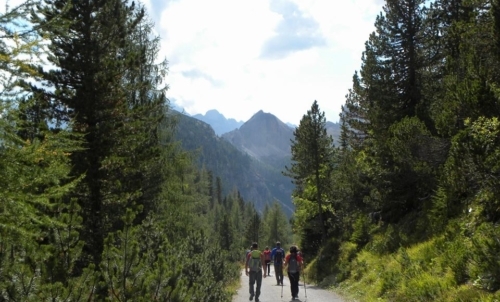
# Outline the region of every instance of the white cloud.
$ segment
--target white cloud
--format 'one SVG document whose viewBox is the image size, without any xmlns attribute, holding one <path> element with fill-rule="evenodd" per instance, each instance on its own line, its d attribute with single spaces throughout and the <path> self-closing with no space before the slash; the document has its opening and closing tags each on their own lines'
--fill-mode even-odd
<svg viewBox="0 0 500 302">
<path fill-rule="evenodd" d="M 26 1 L 27 0 L 0 0 L 0 14 L 4 14 L 8 7 L 8 10 L 10 10 L 17 7 Z"/>
<path fill-rule="evenodd" d="M 162 16 L 157 21 L 157 30 L 162 39 L 161 57 L 166 57 L 170 63 L 170 72 L 166 82 L 170 85 L 169 97 L 191 114 L 204 113 L 211 109 L 216 109 L 229 118 L 246 121 L 259 110 L 272 113 L 283 121 L 298 124 L 302 116 L 310 107 L 314 100 L 318 101 L 321 110 L 325 111 L 328 120 L 337 121 L 341 106 L 344 102 L 344 97 L 351 85 L 352 74 L 361 66 L 361 55 L 377 14 L 382 10 L 381 0 L 345 0 L 341 2 L 313 0 L 259 0 L 253 1 L 231 0 L 181 0 L 171 1 L 161 7 L 159 1 L 149 0 L 144 3 L 151 10 L 150 15 Z M 274 55 L 265 57 L 263 51 L 275 51 Z M 156 10 L 164 8 L 161 14 Z"/>
</svg>

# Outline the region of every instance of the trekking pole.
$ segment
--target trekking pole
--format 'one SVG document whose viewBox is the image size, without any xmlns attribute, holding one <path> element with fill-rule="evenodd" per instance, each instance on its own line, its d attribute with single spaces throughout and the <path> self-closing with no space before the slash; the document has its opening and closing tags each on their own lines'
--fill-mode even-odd
<svg viewBox="0 0 500 302">
<path fill-rule="evenodd" d="M 282 274 L 277 278 L 280 279 L 281 279 L 281 298 L 283 298 L 283 278 Z"/>
</svg>

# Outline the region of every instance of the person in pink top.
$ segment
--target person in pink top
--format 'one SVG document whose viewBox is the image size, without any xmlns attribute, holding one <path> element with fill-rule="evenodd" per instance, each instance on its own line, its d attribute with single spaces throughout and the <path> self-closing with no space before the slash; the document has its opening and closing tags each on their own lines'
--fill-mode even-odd
<svg viewBox="0 0 500 302">
<path fill-rule="evenodd" d="M 287 271 L 291 286 L 291 294 L 293 300 L 298 298 L 300 273 L 302 269 L 303 264 L 303 260 L 301 256 L 297 252 L 298 250 L 296 246 L 290 246 L 290 254 L 286 255 L 285 262 L 285 267 Z"/>
<path fill-rule="evenodd" d="M 267 245 L 264 251 L 263 251 L 265 263 L 267 268 L 267 275 L 270 276 L 270 271 L 271 255 L 271 251 Z"/>
</svg>

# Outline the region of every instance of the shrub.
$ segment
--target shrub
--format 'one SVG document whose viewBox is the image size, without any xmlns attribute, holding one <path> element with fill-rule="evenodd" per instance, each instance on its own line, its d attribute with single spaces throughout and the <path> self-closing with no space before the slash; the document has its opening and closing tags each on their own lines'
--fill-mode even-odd
<svg viewBox="0 0 500 302">
<path fill-rule="evenodd" d="M 337 282 L 340 282 L 348 278 L 349 278 L 352 267 L 351 262 L 355 257 L 357 253 L 358 249 L 358 245 L 354 243 L 350 242 L 344 242 L 339 249 L 338 270 L 336 278 Z"/>
<path fill-rule="evenodd" d="M 363 246 L 369 241 L 370 237 L 369 232 L 369 228 L 370 224 L 367 215 L 359 215 L 355 220 L 353 224 L 353 232 L 350 240 L 355 243 L 361 246 Z"/>
<path fill-rule="evenodd" d="M 400 245 L 401 239 L 398 232 L 393 225 L 389 225 L 383 229 L 379 229 L 381 233 L 372 234 L 372 240 L 367 244 L 366 248 L 370 251 L 379 254 L 384 254 L 394 252 L 398 249 Z"/>
<path fill-rule="evenodd" d="M 453 276 L 449 276 L 444 278 L 439 278 L 435 275 L 425 272 L 421 272 L 420 274 L 416 275 L 401 285 L 396 292 L 396 301 L 439 301 L 441 297 L 449 288 L 454 286 L 453 280 Z"/>
<path fill-rule="evenodd" d="M 470 273 L 472 278 L 474 278 L 474 285 L 482 289 L 493 291 L 500 289 L 500 231 L 497 226 L 496 226 L 491 223 L 483 223 L 477 228 L 472 237 L 472 241 Z"/>
</svg>

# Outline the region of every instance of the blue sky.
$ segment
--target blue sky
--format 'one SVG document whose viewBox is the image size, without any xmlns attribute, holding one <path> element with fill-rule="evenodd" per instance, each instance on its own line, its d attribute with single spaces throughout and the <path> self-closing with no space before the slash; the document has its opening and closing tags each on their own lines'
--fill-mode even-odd
<svg viewBox="0 0 500 302">
<path fill-rule="evenodd" d="M 351 86 L 352 74 L 361 67 L 361 57 L 365 42 L 374 28 L 375 17 L 382 11 L 384 0 L 178 0 L 143 0 L 161 41 L 160 59 L 166 58 L 169 62 L 169 74 L 166 80 L 169 86 L 168 97 L 189 114 L 202 114 L 211 109 L 216 109 L 228 118 L 245 121 L 260 110 L 274 114 L 284 122 L 297 124 L 316 99 L 321 110 L 325 111 L 327 120 L 336 122 L 346 95 Z M 0 0 L 0 7 L 4 10 L 6 0 Z M 10 6 L 23 0 L 9 0 Z"/>
</svg>

